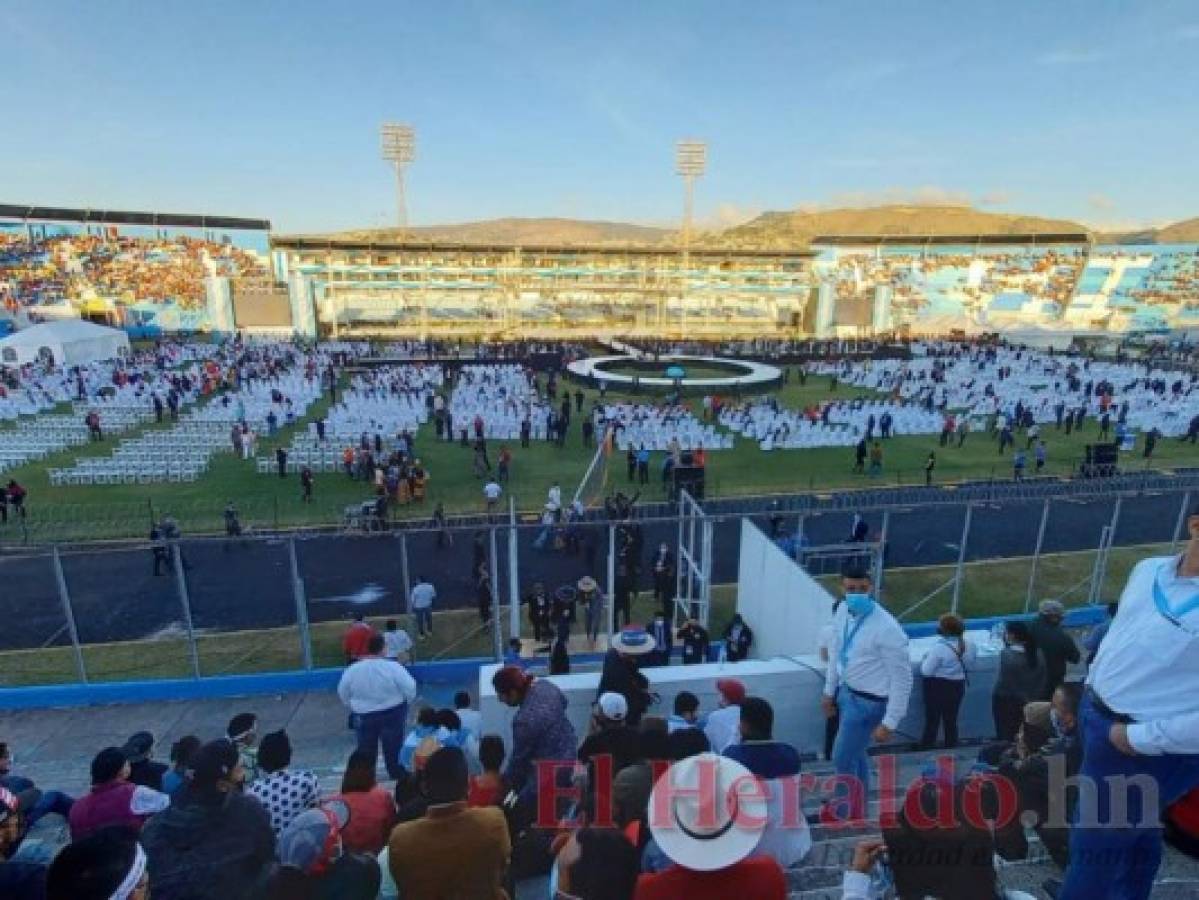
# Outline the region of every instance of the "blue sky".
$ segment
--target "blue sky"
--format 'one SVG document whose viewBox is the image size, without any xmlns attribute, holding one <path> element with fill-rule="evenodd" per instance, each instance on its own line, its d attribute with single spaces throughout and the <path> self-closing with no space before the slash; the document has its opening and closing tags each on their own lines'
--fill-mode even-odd
<svg viewBox="0 0 1199 900">
<path fill-rule="evenodd" d="M 679 215 L 682 192 L 672 162 L 674 140 L 689 135 L 709 140 L 709 171 L 697 190 L 697 215 L 706 225 L 739 220 L 764 209 L 912 200 L 970 202 L 989 209 L 1056 215 L 1108 226 L 1199 217 L 1199 4 L 1190 1 L 822 2 L 456 2 L 161 2 L 6 0 L 0 7 L 6 105 L 0 148 L 0 201 L 269 216 L 279 230 L 316 230 L 382 224 L 395 215 L 390 173 L 378 157 L 378 126 L 385 120 L 411 121 L 418 130 L 417 160 L 409 175 L 409 209 L 414 225 L 504 216 L 558 216 L 666 223 Z"/>
</svg>

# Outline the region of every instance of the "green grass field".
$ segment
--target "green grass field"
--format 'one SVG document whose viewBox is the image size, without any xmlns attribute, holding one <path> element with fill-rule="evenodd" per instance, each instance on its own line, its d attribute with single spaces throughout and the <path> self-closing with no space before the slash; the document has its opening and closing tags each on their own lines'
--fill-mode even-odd
<svg viewBox="0 0 1199 900">
<path fill-rule="evenodd" d="M 28 515 L 23 527 L 15 521 L 0 527 L 0 542 L 61 542 L 114 537 L 146 537 L 152 516 L 170 512 L 189 534 L 221 530 L 221 512 L 229 499 L 237 503 L 244 525 L 257 528 L 327 524 L 340 521 L 345 505 L 371 498 L 372 489 L 339 473 L 318 473 L 313 504 L 301 503 L 298 479 L 257 474 L 254 464 L 223 452 L 214 456 L 207 472 L 195 483 L 138 485 L 50 487 L 46 469 L 69 466 L 77 457 L 110 453 L 116 440 L 70 450 L 9 473 L 29 490 Z M 963 448 L 938 448 L 937 435 L 900 437 L 886 442 L 883 475 L 877 481 L 852 473 L 852 448 L 832 448 L 764 453 L 752 442 L 738 439 L 733 450 L 709 453 L 707 487 L 709 497 L 854 488 L 872 485 L 922 483 L 924 461 L 930 449 L 938 451 L 937 481 L 944 483 L 976 478 L 1011 476 L 1010 456 L 999 456 L 995 443 L 984 434 L 971 434 Z M 526 450 L 512 441 L 513 465 L 509 492 L 523 511 L 539 509 L 549 485 L 557 480 L 569 496 L 579 483 L 595 451 L 582 446 L 578 425 L 574 423 L 565 448 L 538 441 Z M 481 483 L 471 473 L 472 450 L 455 444 L 434 441 L 432 424 L 419 430 L 416 449 L 430 473 L 428 500 L 423 506 L 412 505 L 394 510 L 396 518 L 428 517 L 435 502 L 442 501 L 450 513 L 482 511 Z M 1097 426 L 1092 420 L 1082 434 L 1065 435 L 1050 428 L 1045 433 L 1048 449 L 1047 474 L 1067 476 L 1082 456 L 1084 445 L 1097 439 Z M 793 382 L 777 392 L 781 404 L 797 409 L 830 397 L 846 399 L 867 393 L 843 388 L 830 392 L 828 378 L 812 376 L 804 387 Z M 1163 468 L 1199 462 L 1196 447 L 1174 440 L 1161 441 L 1152 465 Z M 277 444 L 290 441 L 290 431 L 284 429 L 273 439 L 261 438 L 259 455 L 271 457 Z M 624 460 L 615 457 L 610 461 L 609 484 L 625 483 Z M 655 454 L 648 500 L 660 493 L 660 454 Z M 315 404 L 297 428 L 323 414 L 327 400 Z M 1122 460 L 1126 469 L 1141 469 L 1147 464 L 1137 453 Z M 585 410 L 597 394 L 586 390 Z M 500 442 L 492 442 L 493 461 Z"/>
</svg>

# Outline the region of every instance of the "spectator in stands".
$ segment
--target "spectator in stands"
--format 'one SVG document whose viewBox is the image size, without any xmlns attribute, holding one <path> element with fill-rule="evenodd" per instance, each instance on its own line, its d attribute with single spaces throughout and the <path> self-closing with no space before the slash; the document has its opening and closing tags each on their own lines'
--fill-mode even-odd
<svg viewBox="0 0 1199 900">
<path fill-rule="evenodd" d="M 601 809 L 610 789 L 612 775 L 641 758 L 640 733 L 626 722 L 628 708 L 624 696 L 613 691 L 601 695 L 594 705 L 588 733 L 578 748 L 578 761 L 588 769 L 588 790 L 583 806 L 590 811 Z"/>
<path fill-rule="evenodd" d="M 13 859 L 25 829 L 24 817 L 29 808 L 36 800 L 37 791 L 29 790 L 19 797 L 5 788 L 0 788 L 0 895 L 7 900 L 42 900 L 45 896 L 46 867 L 38 863 Z"/>
<path fill-rule="evenodd" d="M 1066 683 L 1055 691 L 1050 710 L 1050 734 L 1037 748 L 1014 748 L 999 759 L 996 767 L 998 774 L 1009 779 L 1017 791 L 1019 811 L 1005 832 L 1001 854 L 1007 859 L 1024 859 L 1028 848 L 1022 823 L 1031 821 L 1048 853 L 1057 865 L 1065 869 L 1068 861 L 1068 825 L 1076 799 L 1074 786 L 1061 778 L 1075 778 L 1082 763 L 1082 747 L 1079 739 L 1078 716 L 1082 693 L 1079 683 Z M 1068 795 L 1050 800 L 1050 790 L 1064 790 Z M 1023 734 L 1025 742 L 1029 740 L 1030 725 L 1026 721 Z"/>
<path fill-rule="evenodd" d="M 964 638 L 965 625 L 962 619 L 951 612 L 941 615 L 938 624 L 938 639 L 925 655 L 921 663 L 925 717 L 921 747 L 928 750 L 935 745 L 938 732 L 943 725 L 946 749 L 952 749 L 958 745 L 958 715 L 968 681 L 968 673 L 974 662 L 975 650 L 973 644 Z"/>
<path fill-rule="evenodd" d="M 242 794 L 246 773 L 237 746 L 229 739 L 218 739 L 202 746 L 193 757 L 191 780 L 167 810 L 154 817 L 144 829 L 142 840 L 147 856 L 154 900 L 181 900 L 202 897 L 223 900 L 252 900 L 261 896 L 275 859 L 275 839 L 268 814 L 257 799 Z"/>
<path fill-rule="evenodd" d="M 673 712 L 667 721 L 669 733 L 688 728 L 702 728 L 704 724 L 699 715 L 699 701 L 695 694 L 688 691 L 680 691 L 675 697 L 673 704 Z"/>
<path fill-rule="evenodd" d="M 359 749 L 369 753 L 376 758 L 381 744 L 386 768 L 391 778 L 398 779 L 403 774 L 399 764 L 399 751 L 403 744 L 408 705 L 416 696 L 416 683 L 404 666 L 382 657 L 384 642 L 382 635 L 373 634 L 367 646 L 367 654 L 344 671 L 338 685 L 339 696 L 354 718 Z"/>
<path fill-rule="evenodd" d="M 663 871 L 639 876 L 634 900 L 726 900 L 730 897 L 744 897 L 759 900 L 784 900 L 787 892 L 786 879 L 778 862 L 767 856 L 751 856 L 761 837 L 761 824 L 767 815 L 767 803 L 761 796 L 742 790 L 737 793 L 737 804 L 714 802 L 718 798 L 728 798 L 737 783 L 753 778 L 747 770 L 734 760 L 704 753 L 676 763 L 656 781 L 649 804 L 650 829 L 657 847 L 675 864 Z M 714 789 L 715 797 L 700 796 Z"/>
<path fill-rule="evenodd" d="M 430 757 L 424 773 L 429 806 L 424 818 L 396 825 L 389 840 L 388 863 L 400 895 L 407 900 L 430 900 L 441 897 L 469 897 L 481 900 L 501 900 L 507 896 L 502 887 L 512 848 L 504 812 L 497 808 L 471 808 L 467 807 L 468 777 L 465 757 L 458 748 L 443 748 Z M 523 671 L 509 676 L 527 679 Z M 534 686 L 524 687 L 526 697 Z M 546 681 L 539 684 L 553 688 Z M 501 669 L 496 678 L 508 670 Z"/>
<path fill-rule="evenodd" d="M 249 795 L 258 799 L 270 816 L 272 829 L 277 837 L 299 813 L 317 806 L 320 790 L 318 777 L 310 771 L 288 769 L 292 756 L 292 746 L 285 730 L 265 734 L 262 740 L 258 755 L 259 766 L 263 776 L 253 782 L 248 789 Z"/>
<path fill-rule="evenodd" d="M 619 830 L 585 827 L 572 835 L 557 857 L 555 872 L 557 879 L 555 897 L 571 900 L 631 900 L 637 883 L 639 868 L 637 848 Z"/>
<path fill-rule="evenodd" d="M 201 745 L 200 739 L 193 735 L 188 735 L 177 741 L 172 745 L 170 755 L 171 767 L 162 777 L 162 788 L 164 792 L 171 796 L 175 795 L 186 783 L 192 757 Z"/>
<path fill-rule="evenodd" d="M 753 633 L 740 614 L 736 613 L 723 633 L 726 659 L 730 662 L 736 662 L 746 659 L 754 639 Z"/>
<path fill-rule="evenodd" d="M 147 866 L 147 855 L 134 835 L 124 828 L 108 827 L 66 846 L 53 861 L 46 876 L 45 891 L 46 900 L 147 900 L 151 896 Z"/>
<path fill-rule="evenodd" d="M 1047 599 L 1040 602 L 1037 618 L 1028 626 L 1045 663 L 1045 677 L 1037 699 L 1050 700 L 1055 689 L 1064 681 L 1067 665 L 1080 662 L 1081 656 L 1078 647 L 1073 639 L 1062 627 L 1065 609 L 1058 600 Z"/>
<path fill-rule="evenodd" d="M 740 740 L 727 748 L 723 755 L 738 762 L 757 778 L 767 794 L 767 820 L 754 854 L 770 856 L 787 869 L 798 863 L 810 852 L 812 842 L 806 819 L 787 806 L 788 802 L 794 803 L 794 795 L 785 788 L 784 779 L 798 778 L 800 771 L 800 756 L 793 746 L 773 739 L 773 709 L 767 700 L 757 697 L 747 697 L 740 705 Z"/>
<path fill-rule="evenodd" d="M 367 655 L 369 642 L 375 631 L 371 625 L 365 621 L 365 613 L 356 612 L 352 623 L 343 637 L 342 644 L 347 666 L 348 665 Z"/>
<path fill-rule="evenodd" d="M 981 900 L 1035 900 L 1028 893 L 1001 889 L 994 864 L 995 842 L 991 832 L 979 822 L 979 802 L 965 799 L 972 786 L 947 784 L 939 781 L 921 781 L 910 791 L 897 815 L 895 826 L 884 829 L 883 839 L 868 838 L 858 843 L 849 870 L 843 875 L 842 900 L 870 900 L 878 896 L 871 884 L 880 868 L 883 882 L 893 879 L 895 900 Z M 951 806 L 953 827 L 928 827 L 928 822 L 936 822 L 947 790 L 954 792 Z"/>
<path fill-rule="evenodd" d="M 574 730 L 566 714 L 567 700 L 558 687 L 548 681 L 537 679 L 519 668 L 510 666 L 499 669 L 493 677 L 493 686 L 500 702 L 517 709 L 511 725 L 513 744 L 505 776 L 510 789 L 516 793 L 525 817 L 534 809 L 538 786 L 537 767 L 538 762 L 567 762 L 575 759 L 577 743 Z M 559 777 L 565 784 L 569 779 L 570 769 L 563 769 Z"/>
<path fill-rule="evenodd" d="M 841 777 L 830 806 L 824 809 L 825 816 L 836 817 L 838 804 L 851 821 L 863 818 L 870 779 L 870 765 L 867 754 L 871 741 L 887 742 L 907 711 L 913 678 L 906 634 L 893 616 L 874 599 L 871 573 L 859 563 L 852 563 L 843 571 L 842 586 L 845 599 L 835 616 L 822 704 L 826 717 L 839 713 L 840 721 L 832 756 L 837 775 Z"/>
<path fill-rule="evenodd" d="M 129 780 L 136 785 L 141 785 L 159 791 L 163 790 L 162 779 L 168 769 L 167 765 L 153 761 L 151 757 L 155 742 L 153 734 L 147 731 L 139 731 L 128 739 L 122 749 L 130 764 L 131 770 Z"/>
<path fill-rule="evenodd" d="M 721 754 L 730 746 L 738 741 L 740 734 L 740 705 L 746 697 L 745 685 L 737 679 L 727 678 L 717 680 L 716 687 L 719 694 L 718 709 L 709 714 L 704 732 L 714 753 Z"/>
<path fill-rule="evenodd" d="M 279 838 L 278 855 L 281 865 L 273 872 L 266 894 L 268 900 L 375 900 L 379 892 L 381 877 L 379 865 L 374 857 L 352 851 L 345 846 L 344 832 L 351 818 L 351 812 L 345 803 L 329 801 L 317 808 L 305 811 L 289 824 Z"/>
<path fill-rule="evenodd" d="M 502 799 L 506 790 L 502 772 L 505 755 L 504 741 L 499 735 L 489 734 L 482 737 L 479 746 L 479 759 L 483 773 L 471 777 L 468 795 L 468 804 L 475 807 L 497 805 Z"/>
<path fill-rule="evenodd" d="M 992 691 L 992 707 L 997 739 L 1001 741 L 1013 741 L 1019 728 L 1025 704 L 1038 698 L 1045 678 L 1045 666 L 1036 642 L 1028 625 L 1020 621 L 1008 621 L 1004 636 L 1005 646 L 1000 655 L 999 673 Z"/>
<path fill-rule="evenodd" d="M 341 830 L 341 839 L 346 850 L 378 856 L 396 822 L 396 809 L 393 793 L 378 785 L 376 779 L 376 761 L 373 755 L 356 750 L 350 755 L 341 784 L 341 791 L 331 799 L 345 804 L 349 811 L 349 821 Z"/>
<path fill-rule="evenodd" d="M 129 782 L 130 766 L 127 758 L 120 748 L 110 747 L 100 751 L 93 760 L 91 766 L 91 792 L 73 803 L 68 820 L 72 840 L 78 840 L 106 826 L 118 825 L 139 831 L 149 817 L 166 809 L 171 801 L 164 793 Z"/>
<path fill-rule="evenodd" d="M 454 707 L 464 732 L 468 732 L 477 739 L 481 737 L 481 715 L 479 711 L 472 708 L 472 700 L 470 695 L 466 690 L 455 692 L 454 701 Z"/>
<path fill-rule="evenodd" d="M 257 734 L 258 722 L 256 714 L 247 712 L 237 714 L 231 718 L 226 731 L 226 738 L 232 742 L 238 750 L 248 783 L 257 779 L 259 774 L 258 751 L 256 747 L 258 740 Z"/>
<path fill-rule="evenodd" d="M 7 743 L 0 742 L 0 787 L 8 790 L 15 795 L 20 796 L 34 790 L 38 796 L 37 802 L 29 808 L 22 810 L 22 817 L 25 828 L 29 828 L 47 813 L 55 813 L 67 819 L 75 800 L 63 792 L 52 790 L 38 791 L 33 780 L 13 772 L 15 761 L 12 751 Z"/>
<path fill-rule="evenodd" d="M 640 670 L 638 659 L 648 658 L 655 650 L 654 642 L 646 631 L 637 627 L 626 627 L 611 639 L 609 648 L 605 655 L 600 681 L 597 690 L 597 697 L 606 692 L 614 692 L 623 695 L 628 706 L 627 722 L 636 728 L 652 699 L 647 678 Z"/>
</svg>

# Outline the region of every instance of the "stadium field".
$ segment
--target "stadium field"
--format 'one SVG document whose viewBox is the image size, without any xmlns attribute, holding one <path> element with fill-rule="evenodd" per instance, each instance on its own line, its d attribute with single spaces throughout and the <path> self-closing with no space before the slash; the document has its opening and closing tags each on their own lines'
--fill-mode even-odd
<svg viewBox="0 0 1199 900">
<path fill-rule="evenodd" d="M 254 463 L 223 452 L 215 455 L 208 470 L 194 483 L 51 487 L 46 471 L 84 456 L 110 454 L 115 440 L 66 451 L 5 475 L 22 483 L 29 492 L 25 531 L 14 519 L 0 529 L 0 542 L 59 542 L 124 537 L 145 538 L 153 516 L 172 513 L 185 533 L 217 532 L 222 528 L 221 512 L 230 500 L 238 507 L 243 525 L 254 528 L 325 525 L 340 522 L 346 506 L 371 498 L 372 488 L 338 473 L 317 474 L 313 503 L 301 503 L 298 478 L 258 474 Z M 875 480 L 853 473 L 853 450 L 846 447 L 764 452 L 753 442 L 738 438 L 733 449 L 708 453 L 708 497 L 815 491 L 924 482 L 924 462 L 930 449 L 937 452 L 936 483 L 1012 476 L 1011 455 L 998 455 L 995 442 L 983 433 L 971 433 L 963 448 L 938 446 L 938 435 L 904 436 L 885 441 L 883 475 Z M 512 478 L 505 490 L 515 497 L 518 509 L 528 515 L 539 509 L 551 484 L 558 481 L 565 495 L 572 496 L 595 451 L 582 446 L 577 416 L 564 448 L 536 441 L 527 450 L 512 442 Z M 395 518 L 427 518 L 439 500 L 449 514 L 482 511 L 481 481 L 472 475 L 472 450 L 455 443 L 435 442 L 431 423 L 417 433 L 416 449 L 430 473 L 427 502 L 394 509 Z M 1067 477 L 1082 458 L 1085 445 L 1097 439 L 1097 424 L 1092 420 L 1072 435 L 1045 428 L 1048 457 L 1045 474 Z M 830 388 L 829 378 L 811 376 L 803 387 L 793 381 L 776 392 L 781 404 L 796 409 L 827 399 L 848 399 L 868 392 Z M 1140 449 L 1121 458 L 1125 470 L 1193 466 L 1199 459 L 1195 446 L 1176 440 L 1161 440 L 1151 462 L 1142 459 Z M 660 477 L 662 453 L 651 460 L 650 485 L 642 490 L 645 499 L 659 499 L 665 494 Z M 617 452 L 609 462 L 608 487 L 628 489 L 623 456 Z M 275 447 L 290 440 L 291 430 L 281 430 L 275 439 L 260 438 L 259 455 L 273 458 Z M 323 414 L 328 400 L 320 400 L 296 426 L 303 427 Z M 623 396 L 609 391 L 608 398 L 653 402 L 654 395 Z M 585 410 L 597 396 L 595 391 L 585 390 Z M 490 450 L 493 462 L 501 443 L 492 441 Z"/>
</svg>

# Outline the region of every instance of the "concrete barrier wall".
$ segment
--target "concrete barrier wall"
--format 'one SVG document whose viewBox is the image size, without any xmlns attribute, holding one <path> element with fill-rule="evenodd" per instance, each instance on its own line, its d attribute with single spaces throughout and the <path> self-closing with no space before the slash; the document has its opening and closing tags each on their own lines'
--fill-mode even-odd
<svg viewBox="0 0 1199 900">
<path fill-rule="evenodd" d="M 775 710 L 775 738 L 794 745 L 801 753 L 820 754 L 823 745 L 824 721 L 820 705 L 824 682 L 824 667 L 817 655 L 803 655 L 721 664 L 717 663 L 649 668 L 644 671 L 660 701 L 648 714 L 666 716 L 672 712 L 674 697 L 684 689 L 697 695 L 704 713 L 717 708 L 716 679 L 733 676 L 745 684 L 750 695 L 765 697 Z M 970 631 L 966 637 L 978 647 L 978 659 L 970 674 L 970 682 L 959 720 L 960 739 L 967 740 L 993 737 L 990 698 L 998 668 L 998 652 L 990 646 L 988 631 Z M 600 676 L 599 672 L 584 672 L 561 676 L 545 676 L 563 691 L 568 701 L 568 715 L 581 739 L 587 730 Z M 499 733 L 510 749 L 512 709 L 499 702 L 490 683 L 497 665 L 480 666 L 478 691 L 484 733 Z M 918 740 L 923 727 L 923 702 L 918 665 L 936 638 L 912 639 L 910 653 L 916 681 L 911 702 L 899 729 L 902 739 Z"/>
</svg>

